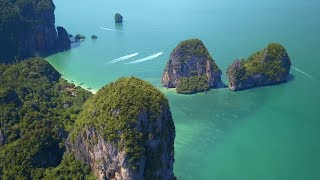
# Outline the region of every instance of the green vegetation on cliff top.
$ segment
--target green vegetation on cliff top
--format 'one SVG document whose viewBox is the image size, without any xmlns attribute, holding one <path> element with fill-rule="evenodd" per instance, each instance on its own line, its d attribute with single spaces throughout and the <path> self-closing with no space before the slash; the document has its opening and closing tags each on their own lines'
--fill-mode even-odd
<svg viewBox="0 0 320 180">
<path fill-rule="evenodd" d="M 257 52 L 253 54 L 246 60 L 242 60 L 241 62 L 244 68 L 239 75 L 242 74 L 240 80 L 244 80 L 251 76 L 255 74 L 264 74 L 268 76 L 270 81 L 271 80 L 277 80 L 278 75 L 286 72 L 286 70 L 283 66 L 281 61 L 279 60 L 286 55 L 286 51 L 285 49 L 281 44 L 277 43 L 270 43 L 264 50 Z"/>
<path fill-rule="evenodd" d="M 177 49 L 178 50 L 177 52 L 181 57 L 182 60 L 185 61 L 189 59 L 193 56 L 205 56 L 211 59 L 212 59 L 207 49 L 202 41 L 198 39 L 191 39 L 187 40 L 180 42 L 176 48 L 175 47 L 174 53 Z"/>
<path fill-rule="evenodd" d="M 281 63 L 280 58 L 284 56 L 286 52 L 285 48 L 280 44 L 276 43 L 271 43 L 265 49 L 250 56 L 247 61 L 243 61 L 244 65 L 246 69 L 246 76 L 250 76 L 254 74 L 259 73 L 265 74 L 271 79 L 275 79 L 279 73 L 283 73 L 287 70 L 281 66 Z M 266 62 L 262 62 L 264 58 L 266 58 Z M 267 57 L 264 56 L 267 55 Z"/>
<path fill-rule="evenodd" d="M 14 17 L 18 15 L 22 23 L 33 23 L 37 24 L 40 23 L 46 23 L 46 19 L 44 19 L 43 14 L 47 13 L 48 11 L 52 11 L 51 12 L 55 10 L 55 6 L 52 1 L 53 0 L 0 0 L 0 5 L 1 9 L 0 16 L 0 24 L 3 24 L 2 25 L 7 22 L 11 18 L 9 17 Z"/>
<path fill-rule="evenodd" d="M 204 56 L 212 61 L 212 69 L 214 72 L 218 72 L 221 71 L 218 67 L 208 51 L 203 42 L 199 39 L 190 39 L 188 40 L 187 40 L 180 42 L 173 52 L 174 52 L 178 53 L 182 62 L 185 62 L 191 59 L 192 57 L 197 56 Z"/>
<path fill-rule="evenodd" d="M 50 65 L 45 60 L 35 58 L 11 65 L 6 65 L 0 64 L 0 167 L 0 179 L 39 179 L 44 178 L 46 171 L 54 168 L 60 164 L 65 148 L 63 142 L 81 110 L 81 108 L 86 99 L 92 95 L 88 92 L 67 82 L 60 78 L 60 74 Z M 87 172 L 79 169 L 73 173 L 79 174 Z M 60 176 L 68 175 L 61 173 Z"/>
<path fill-rule="evenodd" d="M 108 142 L 114 143 L 117 147 L 121 149 L 125 148 L 125 151 L 129 158 L 129 162 L 133 164 L 132 169 L 136 168 L 135 164 L 142 156 L 145 151 L 145 144 L 149 135 L 136 128 L 139 117 L 143 113 L 147 113 L 146 119 L 153 121 L 157 120 L 160 116 L 163 106 L 168 106 L 168 102 L 164 95 L 152 85 L 142 80 L 132 77 L 129 78 L 122 78 L 117 81 L 106 86 L 99 90 L 96 95 L 87 101 L 83 107 L 84 111 L 79 116 L 76 122 L 76 128 L 72 133 L 71 140 L 74 141 L 79 132 L 85 128 L 93 126 L 101 133 Z M 121 144 L 122 141 L 125 144 Z"/>
</svg>

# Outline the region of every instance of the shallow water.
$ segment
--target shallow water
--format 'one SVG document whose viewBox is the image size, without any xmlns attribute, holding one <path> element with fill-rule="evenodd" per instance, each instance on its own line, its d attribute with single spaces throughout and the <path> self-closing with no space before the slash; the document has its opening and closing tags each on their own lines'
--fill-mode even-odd
<svg viewBox="0 0 320 180">
<path fill-rule="evenodd" d="M 320 106 L 320 96 L 317 91 L 320 87 L 320 54 L 320 35 L 320 23 L 316 17 L 320 17 L 320 2 L 315 0 L 273 0 L 262 2 L 251 0 L 231 1 L 215 0 L 159 1 L 141 0 L 120 2 L 115 0 L 109 1 L 94 0 L 81 2 L 74 0 L 54 0 L 56 7 L 56 24 L 64 26 L 71 34 L 81 33 L 88 37 L 78 48 L 46 58 L 49 62 L 69 80 L 95 90 L 123 76 L 136 76 L 149 81 L 165 93 L 169 100 L 177 131 L 175 143 L 175 160 L 174 171 L 178 179 L 257 180 L 281 180 L 285 179 L 296 180 L 320 180 L 320 143 L 319 118 L 317 114 Z M 235 58 L 246 58 L 252 53 L 263 48 L 270 42 L 279 42 L 286 46 L 294 67 L 291 71 L 295 78 L 288 83 L 270 87 L 259 88 L 238 92 L 232 92 L 227 89 L 219 89 L 205 93 L 187 96 L 177 94 L 173 91 L 161 87 L 160 82 L 161 75 L 172 50 L 182 40 L 196 37 L 203 40 L 219 67 L 225 72 L 227 67 Z M 119 11 L 124 17 L 124 25 L 114 25 L 113 15 Z M 90 39 L 91 34 L 95 34 L 99 37 L 96 41 Z M 222 79 L 227 82 L 225 74 Z M 117 59 L 116 63 L 109 62 Z"/>
</svg>

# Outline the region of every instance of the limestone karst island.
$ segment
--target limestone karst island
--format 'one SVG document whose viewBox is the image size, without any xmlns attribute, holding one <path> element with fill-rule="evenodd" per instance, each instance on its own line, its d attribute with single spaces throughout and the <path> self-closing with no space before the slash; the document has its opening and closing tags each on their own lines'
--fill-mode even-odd
<svg viewBox="0 0 320 180">
<path fill-rule="evenodd" d="M 221 81 L 221 76 L 222 72 L 216 64 L 201 40 L 197 39 L 190 39 L 182 42 L 174 49 L 170 56 L 170 58 L 163 73 L 161 81 L 164 86 L 170 88 L 176 88 L 178 93 L 186 94 L 190 94 L 198 92 L 208 91 L 209 89 L 223 86 L 223 83 Z"/>
<path fill-rule="evenodd" d="M 320 104 L 320 96 L 317 91 L 320 87 L 319 29 L 320 1 L 282 0 L 256 1 L 252 0 L 234 1 L 203 0 L 175 1 L 148 1 L 142 0 L 123 2 L 112 0 L 108 1 L 44 0 L 0 0 L 0 179 L 43 179 L 47 180 L 62 179 L 111 180 L 218 180 L 319 180 L 320 123 L 317 116 Z"/>
</svg>

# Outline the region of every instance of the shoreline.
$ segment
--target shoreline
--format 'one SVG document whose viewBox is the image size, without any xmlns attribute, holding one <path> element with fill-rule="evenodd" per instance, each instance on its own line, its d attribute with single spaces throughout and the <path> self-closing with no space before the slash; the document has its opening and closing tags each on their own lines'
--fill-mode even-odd
<svg viewBox="0 0 320 180">
<path fill-rule="evenodd" d="M 80 87 L 85 90 L 91 92 L 92 94 L 96 94 L 97 93 L 99 89 L 93 88 L 86 86 L 84 82 L 80 82 L 73 80 L 71 80 L 71 79 L 64 76 L 66 74 L 62 73 L 61 74 L 61 78 L 62 78 L 68 82 L 68 83 L 72 84 L 76 87 Z"/>
<path fill-rule="evenodd" d="M 165 94 L 171 94 L 173 93 L 177 95 L 184 95 L 188 96 L 198 94 L 206 94 L 210 92 L 218 91 L 222 91 L 229 90 L 229 88 L 227 87 L 216 88 L 216 89 L 214 88 L 210 89 L 206 92 L 201 92 L 190 94 L 180 94 L 176 92 L 176 88 L 171 88 L 163 87 L 164 86 L 158 88 L 157 86 L 158 89 Z"/>
<path fill-rule="evenodd" d="M 72 79 L 71 77 L 67 78 L 64 73 L 60 73 L 62 78 L 68 82 L 68 83 L 72 84 L 76 87 L 80 87 L 85 90 L 91 92 L 92 94 L 96 94 L 99 90 L 101 88 L 92 88 L 88 86 L 83 82 L 76 81 L 74 80 L 70 80 Z M 186 95 L 184 94 L 179 94 L 176 92 L 176 88 L 168 88 L 161 86 L 154 86 L 163 93 L 166 94 L 171 94 L 173 93 L 177 95 Z M 228 87 L 224 87 L 224 88 L 211 89 L 208 91 L 206 92 L 215 91 L 230 89 Z M 199 93 L 194 93 L 197 94 Z M 204 93 L 203 91 L 202 93 Z"/>
</svg>

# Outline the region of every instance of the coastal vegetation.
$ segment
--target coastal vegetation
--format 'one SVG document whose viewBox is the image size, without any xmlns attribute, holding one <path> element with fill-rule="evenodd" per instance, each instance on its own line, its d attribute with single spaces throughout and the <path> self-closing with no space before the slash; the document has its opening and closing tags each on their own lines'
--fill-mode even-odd
<svg viewBox="0 0 320 180">
<path fill-rule="evenodd" d="M 0 65 L 0 124 L 0 179 L 24 178 L 29 179 L 38 179 L 43 178 L 48 170 L 59 166 L 65 151 L 64 142 L 78 115 L 82 110 L 82 105 L 92 94 L 69 83 L 62 79 L 57 71 L 43 59 L 36 58 L 10 65 Z M 88 171 L 78 168 L 75 173 L 85 176 Z M 68 174 L 59 174 L 63 176 Z"/>
<path fill-rule="evenodd" d="M 204 45 L 202 41 L 198 39 L 188 39 L 190 40 L 186 40 L 179 43 L 175 50 L 179 52 L 181 55 L 180 59 L 181 57 L 182 62 L 189 60 L 192 56 L 204 56 L 212 59 L 207 49 Z"/>
<path fill-rule="evenodd" d="M 79 161 L 75 159 L 73 154 L 67 153 L 65 153 L 61 162 L 58 167 L 53 168 L 49 168 L 45 171 L 43 179 L 47 180 L 58 179 L 79 179 L 94 180 L 96 179 L 94 175 L 92 173 L 90 167 Z"/>
<path fill-rule="evenodd" d="M 152 85 L 134 77 L 122 78 L 115 82 L 110 84 L 98 91 L 98 93 L 92 98 L 87 101 L 84 106 L 84 111 L 81 113 L 76 122 L 75 131 L 72 132 L 71 137 L 75 138 L 77 132 L 83 128 L 93 126 L 97 128 L 109 142 L 117 143 L 117 146 L 122 146 L 126 147 L 126 152 L 129 158 L 129 162 L 136 162 L 141 158 L 144 151 L 144 146 L 140 146 L 145 142 L 146 135 L 134 128 L 134 124 L 138 123 L 139 116 L 143 112 L 147 110 L 149 115 L 148 120 L 152 121 L 156 121 L 159 117 L 162 110 L 162 106 L 168 106 L 168 102 L 164 95 L 153 86 Z M 123 132 L 123 134 L 119 134 L 118 131 Z M 167 127 L 172 129 L 174 127 Z"/>
<path fill-rule="evenodd" d="M 143 170 L 143 178 L 159 178 L 159 176 L 173 177 L 173 144 L 175 136 L 175 129 L 171 115 L 168 102 L 164 95 L 153 86 L 145 81 L 133 77 L 123 78 L 103 88 L 94 96 L 89 92 L 63 80 L 58 72 L 44 60 L 39 58 L 34 58 L 14 64 L 6 65 L 0 63 L 0 81 L 1 85 L 0 94 L 0 179 L 20 178 L 25 179 L 94 179 L 92 166 L 78 159 L 74 151 L 82 151 L 77 148 L 72 151 L 66 151 L 67 145 L 75 141 L 75 137 L 86 128 L 95 127 L 102 137 L 120 151 L 124 151 L 128 162 L 129 170 L 133 172 Z M 162 168 L 168 168 L 168 174 L 157 174 L 156 171 Z M 145 157 L 146 168 L 141 169 L 140 162 Z M 154 145 L 148 141 L 160 142 L 157 149 L 153 149 Z M 170 157 L 168 161 L 160 161 L 162 155 Z"/>
<path fill-rule="evenodd" d="M 182 94 L 192 94 L 197 92 L 201 92 L 208 91 L 210 88 L 208 84 L 208 78 L 205 76 L 193 76 L 189 77 L 186 77 L 180 78 L 176 88 L 177 93 Z"/>
<path fill-rule="evenodd" d="M 138 177 L 137 179 L 173 179 L 173 147 L 175 135 L 175 129 L 168 102 L 165 96 L 150 83 L 134 77 L 121 78 L 102 88 L 91 98 L 84 104 L 83 110 L 77 119 L 74 127 L 69 136 L 69 151 L 74 153 L 77 159 L 90 164 L 95 175 L 105 178 L 113 177 L 116 172 L 125 179 L 131 176 Z M 116 151 L 104 151 L 99 147 L 105 147 L 108 149 L 116 149 Z M 167 169 L 165 172 L 157 173 L 160 169 Z M 161 157 L 167 157 L 164 161 Z M 120 171 L 119 168 L 126 169 Z"/>
<path fill-rule="evenodd" d="M 243 60 L 242 62 L 245 68 L 246 72 L 246 73 L 243 78 L 247 78 L 252 75 L 258 73 L 266 74 L 270 80 L 276 80 L 275 77 L 276 79 L 278 73 L 283 73 L 286 71 L 285 66 L 284 68 L 281 64 L 280 58 L 281 60 L 282 56 L 286 54 L 286 52 L 285 48 L 281 45 L 277 43 L 271 43 L 265 49 L 250 56 L 247 60 Z M 266 58 L 263 62 L 261 61 L 265 58 Z M 263 57 L 266 55 L 267 53 L 267 57 Z"/>
<path fill-rule="evenodd" d="M 291 63 L 290 59 L 285 49 L 281 44 L 277 43 L 270 43 L 266 48 L 262 50 L 251 55 L 248 59 L 244 60 L 238 60 L 228 67 L 227 73 L 229 77 L 230 86 L 233 90 L 240 89 L 244 89 L 259 86 L 277 84 L 286 81 L 289 74 Z"/>
</svg>

